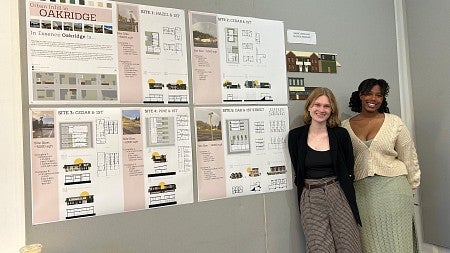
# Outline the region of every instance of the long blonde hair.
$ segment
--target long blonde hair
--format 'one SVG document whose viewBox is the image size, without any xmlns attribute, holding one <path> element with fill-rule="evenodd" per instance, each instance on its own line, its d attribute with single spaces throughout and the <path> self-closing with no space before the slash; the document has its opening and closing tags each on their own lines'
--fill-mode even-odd
<svg viewBox="0 0 450 253">
<path fill-rule="evenodd" d="M 310 93 L 306 101 L 304 109 L 304 113 L 303 120 L 305 124 L 311 124 L 312 119 L 308 110 L 312 103 L 319 97 L 324 95 L 327 96 L 330 102 L 331 108 L 331 112 L 330 116 L 327 120 L 327 126 L 331 128 L 334 127 L 338 126 L 342 123 L 341 122 L 339 118 L 339 110 L 337 104 L 336 99 L 332 91 L 329 89 L 325 87 L 317 87 Z"/>
</svg>

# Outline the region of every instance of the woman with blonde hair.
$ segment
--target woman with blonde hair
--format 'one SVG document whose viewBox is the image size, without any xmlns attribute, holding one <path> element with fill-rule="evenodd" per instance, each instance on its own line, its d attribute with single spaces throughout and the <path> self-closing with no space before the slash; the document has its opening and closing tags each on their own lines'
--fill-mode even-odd
<svg viewBox="0 0 450 253">
<path fill-rule="evenodd" d="M 313 90 L 306 100 L 303 118 L 305 125 L 291 130 L 288 137 L 288 144 L 295 175 L 295 182 L 297 188 L 302 226 L 305 235 L 307 252 L 317 252 L 360 253 L 361 248 L 358 224 L 361 224 L 355 197 L 353 185 L 354 176 L 353 171 L 354 162 L 352 145 L 348 131 L 340 126 L 339 112 L 335 97 L 329 88 L 320 87 Z"/>
</svg>

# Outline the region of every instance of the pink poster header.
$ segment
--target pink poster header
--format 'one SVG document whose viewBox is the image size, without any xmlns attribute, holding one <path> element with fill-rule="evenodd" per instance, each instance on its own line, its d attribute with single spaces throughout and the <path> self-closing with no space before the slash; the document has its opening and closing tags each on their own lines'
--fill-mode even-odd
<svg viewBox="0 0 450 253">
<path fill-rule="evenodd" d="M 74 5 L 59 4 L 47 3 L 35 2 L 29 1 L 30 14 L 32 17 L 51 18 L 77 21 L 84 22 L 105 22 L 112 23 L 112 8 L 99 8 L 85 7 Z"/>
</svg>

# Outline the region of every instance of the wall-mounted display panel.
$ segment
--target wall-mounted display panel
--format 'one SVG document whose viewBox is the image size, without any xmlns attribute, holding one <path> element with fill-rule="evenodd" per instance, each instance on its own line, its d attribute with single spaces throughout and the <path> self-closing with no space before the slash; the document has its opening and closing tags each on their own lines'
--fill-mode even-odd
<svg viewBox="0 0 450 253">
<path fill-rule="evenodd" d="M 39 1 L 27 0 L 26 10 L 27 22 L 27 46 L 28 68 L 29 98 L 30 104 L 78 104 L 101 103 L 106 104 L 117 103 L 189 104 L 187 53 L 184 10 L 123 3 L 111 1 Z"/>
<path fill-rule="evenodd" d="M 255 106 L 253 107 L 209 107 L 195 108 L 197 160 L 198 197 L 200 201 L 287 190 L 292 189 L 292 182 L 291 165 L 287 148 L 287 135 L 289 128 L 288 108 L 284 106 Z"/>
<path fill-rule="evenodd" d="M 284 48 L 284 22 L 254 18 L 195 12 L 189 12 L 191 40 L 191 54 L 194 101 L 195 104 L 228 104 L 232 103 L 245 104 L 287 104 L 287 96 Z"/>
<path fill-rule="evenodd" d="M 193 202 L 192 156 L 189 114 L 189 108 L 165 108 L 56 108 L 30 109 L 31 134 L 31 161 L 33 224 L 57 221 L 172 205 L 189 203 Z"/>
</svg>

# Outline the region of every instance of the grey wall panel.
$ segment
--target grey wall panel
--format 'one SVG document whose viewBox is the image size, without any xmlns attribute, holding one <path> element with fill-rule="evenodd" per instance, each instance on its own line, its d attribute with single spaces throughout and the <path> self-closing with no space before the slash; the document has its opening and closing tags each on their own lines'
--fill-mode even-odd
<svg viewBox="0 0 450 253">
<path fill-rule="evenodd" d="M 272 194 L 267 194 L 265 199 L 267 231 L 267 252 L 306 252 L 304 242 L 304 237 L 300 223 L 300 219 L 298 211 L 297 195 L 295 191 L 290 191 L 282 193 L 280 192 Z"/>
<path fill-rule="evenodd" d="M 343 119 L 352 115 L 348 105 L 350 93 L 355 90 L 361 81 L 369 77 L 382 78 L 389 82 L 391 86 L 391 93 L 388 98 L 389 105 L 392 113 L 400 115 L 400 110 L 396 48 L 394 44 L 396 39 L 394 10 L 392 1 L 356 1 L 347 0 L 343 1 L 287 1 L 287 5 L 292 7 L 288 10 L 281 8 L 272 10 L 271 18 L 285 17 L 285 29 L 297 29 L 317 32 L 317 45 L 286 44 L 286 50 L 314 51 L 336 53 L 338 62 L 342 65 L 336 75 L 320 75 L 313 73 L 306 73 L 300 76 L 305 77 L 305 85 L 330 87 L 337 97 Z M 260 7 L 266 9 L 267 4 Z M 294 105 L 298 102 L 290 102 Z"/>
<path fill-rule="evenodd" d="M 246 253 L 263 252 L 292 253 L 305 252 L 303 235 L 300 224 L 296 196 L 296 189 L 290 191 L 242 197 L 147 210 L 116 214 L 33 226 L 31 222 L 31 195 L 29 171 L 29 152 L 26 147 L 25 154 L 26 214 L 26 235 L 27 243 L 39 242 L 43 244 L 46 253 L 111 252 L 185 252 L 192 253 L 215 252 L 219 253 L 238 252 Z M 305 78 L 306 86 L 327 86 L 335 92 L 343 117 L 349 117 L 351 113 L 347 106 L 349 95 L 363 79 L 371 77 L 384 78 L 390 83 L 392 88 L 389 102 L 392 112 L 396 114 L 400 114 L 394 11 L 393 0 L 320 0 L 282 0 L 278 1 L 260 0 L 151 0 L 123 0 L 125 2 L 241 16 L 247 16 L 284 21 L 285 29 L 315 31 L 318 36 L 318 45 L 286 44 L 286 49 L 293 50 L 336 53 L 338 62 L 342 65 L 336 74 L 294 74 Z M 301 125 L 303 101 L 290 101 L 288 105 L 290 109 L 290 128 Z M 25 24 L 22 20 L 21 32 L 22 38 L 22 48 L 26 49 Z M 26 66 L 23 67 L 24 92 L 26 90 Z M 22 8 L 22 19 L 25 19 L 25 9 Z M 30 132 L 25 125 L 25 133 Z"/>
<path fill-rule="evenodd" d="M 449 27 L 450 21 L 450 2 L 446 0 L 440 0 L 428 2 L 417 0 L 406 1 L 407 22 L 409 39 L 412 85 L 414 108 L 416 142 L 422 174 L 420 193 L 424 242 L 450 248 L 450 200 L 449 196 L 450 188 L 450 162 L 449 158 L 450 142 L 450 91 L 449 87 L 450 73 L 449 69 L 450 63 L 450 46 L 448 42 L 450 38 L 450 31 Z"/>
</svg>

